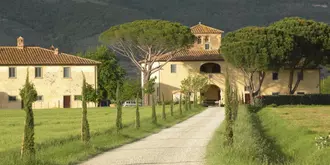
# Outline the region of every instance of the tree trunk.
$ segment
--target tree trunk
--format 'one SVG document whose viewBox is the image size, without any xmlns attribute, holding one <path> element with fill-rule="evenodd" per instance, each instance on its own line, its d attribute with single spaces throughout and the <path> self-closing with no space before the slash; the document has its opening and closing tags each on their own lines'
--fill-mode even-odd
<svg viewBox="0 0 330 165">
<path fill-rule="evenodd" d="M 166 120 L 166 113 L 165 109 L 166 107 L 164 98 L 164 94 L 162 92 L 162 119 L 165 120 Z"/>
<path fill-rule="evenodd" d="M 182 114 L 182 93 L 180 93 L 179 106 L 179 110 L 181 116 Z"/>
<path fill-rule="evenodd" d="M 157 124 L 157 120 L 156 109 L 156 104 L 155 106 L 156 103 L 155 102 L 154 95 L 152 95 L 152 122 L 153 124 Z"/>
<path fill-rule="evenodd" d="M 288 92 L 291 96 L 292 92 L 291 93 L 292 90 L 293 79 L 294 73 L 294 69 L 291 69 L 290 71 L 289 78 L 288 91 Z"/>
<path fill-rule="evenodd" d="M 151 74 L 150 72 L 146 72 L 142 74 L 144 75 L 143 79 L 143 84 L 142 88 L 143 100 L 143 105 L 146 106 L 150 105 L 150 95 L 149 93 L 145 93 L 144 90 L 144 89 L 147 85 L 150 79 Z"/>
<path fill-rule="evenodd" d="M 265 76 L 265 72 L 261 71 L 259 71 L 259 76 L 258 81 L 259 79 L 258 86 L 257 91 L 256 89 L 253 93 L 253 96 L 257 96 L 260 95 L 261 91 L 260 93 L 261 89 L 261 87 L 263 83 Z"/>
</svg>

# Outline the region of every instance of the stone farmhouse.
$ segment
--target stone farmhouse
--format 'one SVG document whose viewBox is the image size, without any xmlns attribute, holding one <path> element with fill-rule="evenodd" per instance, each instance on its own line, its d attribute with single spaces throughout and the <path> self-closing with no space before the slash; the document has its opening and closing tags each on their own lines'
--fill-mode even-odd
<svg viewBox="0 0 330 165">
<path fill-rule="evenodd" d="M 181 81 L 186 78 L 190 74 L 200 74 L 206 76 L 209 81 L 209 86 L 206 92 L 197 94 L 200 96 L 204 96 L 206 100 L 212 102 L 224 99 L 225 81 L 224 73 L 226 73 L 227 64 L 223 57 L 218 51 L 221 44 L 221 42 L 223 31 L 199 23 L 191 28 L 192 33 L 198 38 L 191 49 L 177 54 L 159 71 L 153 74 L 151 77 L 156 77 L 155 93 L 157 99 L 161 99 L 162 92 L 164 94 L 165 100 L 169 100 L 173 97 L 178 98 Z M 288 94 L 289 70 L 282 70 L 278 72 L 268 71 L 261 89 L 261 95 L 275 95 Z M 294 94 L 311 94 L 320 93 L 320 69 L 318 68 L 305 70 L 302 74 L 299 70 L 295 73 L 294 82 L 298 77 L 302 79 L 296 93 Z M 250 99 L 248 91 L 244 84 L 244 76 L 239 70 L 232 68 L 228 65 L 230 75 L 234 80 L 239 90 L 239 94 L 242 100 L 249 104 Z M 159 57 L 153 67 L 161 65 L 171 57 L 165 54 Z"/>
<path fill-rule="evenodd" d="M 18 37 L 16 46 L 0 46 L 0 109 L 21 109 L 23 104 L 19 95 L 19 89 L 22 88 L 27 76 L 27 71 L 29 71 L 29 79 L 34 84 L 38 94 L 38 100 L 33 104 L 33 108 L 37 109 L 60 108 L 77 108 L 81 107 L 81 94 L 83 77 L 81 72 L 85 73 L 86 81 L 94 87 L 97 88 L 97 66 L 101 63 L 99 62 L 60 52 L 57 48 L 52 47 L 49 49 L 32 46 L 25 46 L 23 37 Z M 87 106 L 91 107 L 95 106 L 93 102 Z"/>
</svg>

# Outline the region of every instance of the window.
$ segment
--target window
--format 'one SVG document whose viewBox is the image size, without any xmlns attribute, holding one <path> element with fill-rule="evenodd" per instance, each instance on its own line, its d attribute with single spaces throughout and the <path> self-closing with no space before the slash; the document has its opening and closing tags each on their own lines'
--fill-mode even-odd
<svg viewBox="0 0 330 165">
<path fill-rule="evenodd" d="M 176 64 L 171 64 L 171 73 L 176 73 Z"/>
<path fill-rule="evenodd" d="M 304 95 L 306 93 L 304 92 L 297 92 L 298 95 Z"/>
<path fill-rule="evenodd" d="M 40 67 L 35 67 L 35 78 L 41 78 L 42 76 L 42 68 Z"/>
<path fill-rule="evenodd" d="M 63 77 L 66 78 L 70 78 L 71 74 L 70 73 L 70 67 L 64 67 L 63 70 Z"/>
<path fill-rule="evenodd" d="M 272 75 L 272 79 L 274 80 L 278 80 L 278 73 L 277 72 L 273 72 Z"/>
<path fill-rule="evenodd" d="M 39 96 L 37 96 L 37 101 L 43 101 L 43 96 L 41 95 Z"/>
<path fill-rule="evenodd" d="M 210 47 L 209 43 L 206 43 L 205 46 L 205 50 L 209 50 L 210 48 Z"/>
<path fill-rule="evenodd" d="M 207 36 L 205 36 L 204 41 L 205 43 L 209 42 L 209 37 Z"/>
<path fill-rule="evenodd" d="M 14 67 L 9 67 L 9 78 L 15 78 L 16 76 L 16 68 Z"/>
<path fill-rule="evenodd" d="M 17 101 L 17 100 L 16 96 L 8 96 L 8 101 L 11 102 Z"/>
<path fill-rule="evenodd" d="M 272 92 L 272 95 L 276 95 L 275 96 L 279 95 L 279 92 Z"/>
<path fill-rule="evenodd" d="M 74 98 L 75 101 L 80 100 L 82 100 L 82 96 L 80 95 L 75 95 Z"/>
<path fill-rule="evenodd" d="M 250 91 L 250 87 L 249 86 L 245 86 L 244 89 L 246 91 Z"/>
<path fill-rule="evenodd" d="M 303 80 L 303 72 L 298 72 L 297 77 L 297 79 L 302 80 Z"/>
<path fill-rule="evenodd" d="M 197 44 L 201 44 L 202 42 L 201 36 L 198 36 L 197 40 Z"/>
</svg>

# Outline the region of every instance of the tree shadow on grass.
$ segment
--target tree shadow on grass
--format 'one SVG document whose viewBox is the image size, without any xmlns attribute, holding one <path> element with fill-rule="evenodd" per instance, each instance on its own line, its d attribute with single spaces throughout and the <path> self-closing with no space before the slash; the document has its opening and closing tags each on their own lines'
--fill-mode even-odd
<svg viewBox="0 0 330 165">
<path fill-rule="evenodd" d="M 264 163 L 269 164 L 287 164 L 293 161 L 293 158 L 285 154 L 282 150 L 280 146 L 276 144 L 276 139 L 268 136 L 265 132 L 267 131 L 262 127 L 261 119 L 260 121 L 260 119 L 256 113 L 252 112 L 251 115 L 251 121 L 253 122 L 252 124 L 254 128 L 259 134 L 263 142 L 259 142 L 262 143 L 263 143 L 263 154 L 265 155 L 259 155 L 259 159 L 261 159 Z"/>
</svg>

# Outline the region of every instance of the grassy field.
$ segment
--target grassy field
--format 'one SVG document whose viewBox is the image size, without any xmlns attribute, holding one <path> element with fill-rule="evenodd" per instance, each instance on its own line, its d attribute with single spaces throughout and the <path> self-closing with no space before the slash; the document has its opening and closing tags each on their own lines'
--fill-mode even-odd
<svg viewBox="0 0 330 165">
<path fill-rule="evenodd" d="M 234 144 L 232 148 L 222 146 L 224 139 L 224 124 L 219 128 L 208 146 L 207 161 L 207 165 L 254 165 L 273 164 L 284 165 L 288 164 L 293 165 L 328 165 L 330 161 L 330 148 L 319 150 L 315 145 L 314 138 L 319 135 L 326 135 L 330 130 L 330 107 L 320 106 L 306 106 L 296 107 L 291 106 L 274 108 L 267 107 L 256 113 L 251 113 L 245 108 L 241 106 L 234 128 Z"/>
<path fill-rule="evenodd" d="M 178 107 L 176 107 L 174 117 L 170 117 L 169 111 L 169 107 L 167 107 L 168 120 L 163 121 L 158 117 L 159 125 L 153 125 L 150 120 L 151 116 L 151 107 L 145 107 L 140 109 L 141 123 L 141 129 L 137 130 L 134 128 L 135 108 L 123 108 L 123 123 L 125 127 L 121 134 L 117 134 L 115 130 L 115 122 L 116 110 L 113 108 L 92 108 L 88 109 L 88 118 L 92 135 L 91 144 L 88 146 L 83 145 L 80 141 L 81 113 L 81 109 L 61 109 L 35 110 L 35 137 L 37 153 L 37 164 L 53 165 L 72 164 L 85 160 L 90 157 L 110 149 L 139 139 L 156 132 L 163 128 L 168 127 L 202 111 L 201 107 L 185 112 L 183 116 L 179 116 L 178 111 Z M 21 164 L 19 154 L 24 123 L 24 111 L 20 110 L 0 110 L 0 164 L 12 165 Z M 161 114 L 161 107 L 157 107 L 157 114 Z"/>
</svg>

